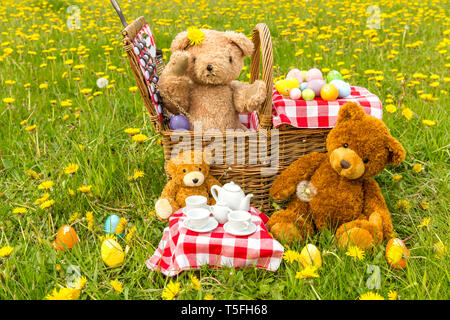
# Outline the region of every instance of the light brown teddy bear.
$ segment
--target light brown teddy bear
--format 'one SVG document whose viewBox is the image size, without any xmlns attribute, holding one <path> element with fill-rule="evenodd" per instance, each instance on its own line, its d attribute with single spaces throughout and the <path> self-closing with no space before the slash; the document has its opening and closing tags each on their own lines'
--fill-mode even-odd
<svg viewBox="0 0 450 320">
<path fill-rule="evenodd" d="M 345 247 L 351 243 L 365 249 L 393 236 L 393 228 L 390 214 L 377 183 L 372 177 L 378 174 L 389 164 L 399 164 L 405 157 L 405 150 L 397 140 L 392 137 L 388 129 L 382 121 L 366 114 L 358 104 L 348 102 L 339 111 L 336 125 L 328 135 L 326 143 L 328 153 L 313 153 L 303 156 L 289 166 L 274 182 L 269 193 L 274 199 L 286 200 L 295 194 L 286 209 L 273 213 L 268 223 L 268 228 L 276 238 L 289 242 L 302 239 L 307 235 L 328 226 L 338 227 L 335 238 L 339 246 Z"/>
<path fill-rule="evenodd" d="M 206 197 L 210 206 L 216 203 L 210 192 L 212 186 L 217 185 L 222 186 L 209 172 L 210 167 L 201 152 L 195 152 L 191 151 L 181 153 L 177 156 L 172 158 L 166 166 L 171 178 L 167 183 L 162 192 L 161 196 L 157 201 L 155 205 L 155 210 L 157 215 L 161 220 L 165 221 L 177 210 L 185 206 L 185 199 L 190 196 L 199 195 Z"/>
<path fill-rule="evenodd" d="M 192 32 L 200 34 L 200 43 L 194 43 L 188 38 L 192 38 L 187 31 L 179 33 L 173 41 L 171 47 L 172 54 L 169 62 L 161 75 L 159 82 L 165 106 L 172 112 L 176 114 L 180 113 L 172 101 L 176 103 L 189 114 L 192 122 L 201 121 L 203 130 L 214 129 L 222 130 L 229 129 L 247 129 L 239 122 L 238 113 L 245 112 L 251 112 L 260 108 L 266 96 L 266 85 L 260 79 L 251 84 L 241 82 L 234 80 L 240 75 L 243 65 L 244 57 L 251 55 L 254 49 L 253 43 L 243 34 L 231 31 L 221 32 L 213 30 L 197 29 Z M 171 98 L 166 100 L 164 96 Z M 190 123 L 192 129 L 194 123 Z"/>
</svg>

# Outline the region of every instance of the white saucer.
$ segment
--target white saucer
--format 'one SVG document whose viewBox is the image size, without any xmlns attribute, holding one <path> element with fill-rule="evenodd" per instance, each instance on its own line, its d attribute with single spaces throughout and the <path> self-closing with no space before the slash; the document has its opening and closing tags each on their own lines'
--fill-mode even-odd
<svg viewBox="0 0 450 320">
<path fill-rule="evenodd" d="M 205 226 L 204 226 L 201 228 L 191 227 L 188 222 L 189 221 L 185 220 L 182 222 L 182 226 L 192 231 L 203 233 L 212 231 L 217 228 L 218 224 L 218 221 L 213 217 L 209 217 L 209 219 Z"/>
<path fill-rule="evenodd" d="M 250 223 L 247 229 L 246 230 L 238 231 L 231 228 L 229 222 L 228 222 L 224 224 L 224 231 L 228 233 L 237 236 L 244 236 L 252 234 L 255 232 L 256 232 L 257 227 L 254 223 Z"/>
</svg>

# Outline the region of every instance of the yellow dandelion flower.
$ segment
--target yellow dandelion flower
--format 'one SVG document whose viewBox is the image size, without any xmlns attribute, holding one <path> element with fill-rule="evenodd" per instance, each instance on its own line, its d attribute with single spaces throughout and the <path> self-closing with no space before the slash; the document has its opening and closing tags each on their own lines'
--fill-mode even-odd
<svg viewBox="0 0 450 320">
<path fill-rule="evenodd" d="M 394 113 L 397 109 L 395 105 L 393 104 L 388 104 L 385 108 L 387 112 L 392 113 Z"/>
<path fill-rule="evenodd" d="M 67 174 L 74 174 L 79 169 L 79 165 L 78 164 L 70 163 L 64 168 L 64 172 Z"/>
<path fill-rule="evenodd" d="M 398 295 L 397 291 L 393 290 L 390 290 L 388 293 L 388 300 L 398 300 Z"/>
<path fill-rule="evenodd" d="M 87 213 L 86 211 L 86 221 L 88 221 L 88 229 L 91 230 L 93 226 L 94 220 L 93 212 L 92 211 L 88 211 Z"/>
<path fill-rule="evenodd" d="M 87 193 L 91 191 L 92 186 L 90 185 L 81 185 L 77 190 L 83 193 Z"/>
<path fill-rule="evenodd" d="M 0 249 L 0 257 L 5 257 L 9 256 L 12 252 L 14 248 L 10 246 L 5 246 L 1 248 Z"/>
<path fill-rule="evenodd" d="M 412 119 L 413 115 L 413 114 L 410 108 L 404 108 L 402 111 L 403 116 L 408 120 Z"/>
<path fill-rule="evenodd" d="M 166 286 L 162 294 L 162 298 L 166 300 L 172 300 L 181 292 L 180 288 L 181 284 L 178 282 L 174 283 L 171 279 L 169 283 L 167 286 Z"/>
<path fill-rule="evenodd" d="M 288 263 L 292 263 L 296 261 L 300 261 L 300 258 L 301 256 L 299 252 L 292 250 L 288 250 L 284 252 L 283 256 L 283 260 L 287 261 Z"/>
<path fill-rule="evenodd" d="M 199 279 L 195 276 L 194 275 L 190 277 L 192 284 L 195 290 L 200 290 L 200 283 Z"/>
<path fill-rule="evenodd" d="M 199 29 L 195 27 L 190 27 L 186 30 L 188 31 L 187 37 L 189 41 L 190 39 L 190 45 L 199 45 L 205 39 L 205 35 L 204 32 Z"/>
<path fill-rule="evenodd" d="M 312 277 L 319 278 L 319 276 L 317 273 L 318 267 L 312 266 L 308 266 L 301 270 L 301 271 L 296 273 L 295 278 L 298 279 L 306 279 Z"/>
<path fill-rule="evenodd" d="M 68 221 L 70 225 L 72 222 L 73 224 L 73 222 L 81 217 L 81 213 L 79 212 L 74 212 L 71 216 Z"/>
<path fill-rule="evenodd" d="M 436 124 L 436 122 L 432 120 L 424 119 L 423 118 L 422 123 L 430 127 L 433 126 L 437 125 Z"/>
<path fill-rule="evenodd" d="M 146 174 L 142 171 L 137 170 L 139 169 L 134 169 L 133 179 L 135 180 L 140 178 L 144 176 Z"/>
<path fill-rule="evenodd" d="M 444 254 L 447 252 L 447 249 L 445 245 L 440 241 L 439 241 L 434 244 L 433 248 L 436 252 L 436 258 L 440 258 Z"/>
<path fill-rule="evenodd" d="M 140 129 L 138 128 L 128 128 L 124 130 L 124 132 L 132 136 L 139 133 L 140 131 Z"/>
<path fill-rule="evenodd" d="M 123 291 L 123 287 L 122 283 L 117 280 L 113 280 L 109 282 L 111 283 L 110 284 L 116 292 L 121 293 Z"/>
<path fill-rule="evenodd" d="M 425 218 L 424 218 L 420 224 L 419 223 L 418 228 L 420 228 L 427 227 L 431 221 L 431 218 L 429 217 Z"/>
<path fill-rule="evenodd" d="M 26 125 L 28 122 L 28 120 L 24 119 L 26 120 L 21 121 L 20 124 L 21 125 Z"/>
<path fill-rule="evenodd" d="M 416 164 L 415 164 L 412 169 L 414 171 L 412 172 L 418 173 L 422 171 L 423 169 L 423 168 L 422 164 L 418 164 L 420 163 Z"/>
<path fill-rule="evenodd" d="M 78 289 L 73 289 L 66 287 L 65 288 L 61 288 L 58 290 L 55 288 L 52 293 L 47 295 L 45 298 L 48 300 L 75 300 L 79 298 L 80 294 L 80 290 Z"/>
<path fill-rule="evenodd" d="M 7 104 L 12 104 L 15 100 L 14 98 L 8 97 L 6 98 L 5 99 L 4 97 L 3 102 Z"/>
<path fill-rule="evenodd" d="M 128 244 L 129 243 L 132 241 L 137 229 L 136 228 L 135 226 L 132 226 L 129 231 L 125 238 L 125 240 Z"/>
<path fill-rule="evenodd" d="M 429 202 L 423 201 L 419 203 L 421 204 L 420 205 L 423 210 L 427 210 L 429 207 Z"/>
<path fill-rule="evenodd" d="M 40 206 L 41 209 L 45 209 L 51 207 L 55 202 L 55 200 L 46 200 L 48 201 L 44 201 Z"/>
<path fill-rule="evenodd" d="M 81 93 L 86 95 L 91 93 L 92 91 L 92 89 L 88 88 L 84 88 L 86 89 L 81 89 L 80 91 Z"/>
<path fill-rule="evenodd" d="M 121 217 L 117 225 L 115 233 L 119 235 L 124 233 L 127 223 L 127 219 Z"/>
<path fill-rule="evenodd" d="M 132 137 L 132 140 L 138 143 L 142 143 L 148 139 L 148 137 L 146 135 L 142 134 L 137 134 Z"/>
<path fill-rule="evenodd" d="M 356 260 L 356 259 L 360 260 L 364 260 L 365 254 L 363 250 L 362 250 L 357 246 L 350 246 L 349 245 L 348 250 L 345 254 L 352 257 Z"/>
<path fill-rule="evenodd" d="M 370 292 L 363 293 L 365 294 L 360 295 L 358 299 L 361 300 L 386 300 L 380 294 L 369 291 Z"/>
<path fill-rule="evenodd" d="M 45 181 L 38 185 L 38 189 L 41 190 L 47 190 L 53 187 L 54 184 L 53 181 L 47 180 L 49 181 Z"/>
<path fill-rule="evenodd" d="M 27 212 L 27 209 L 23 207 L 16 207 L 18 208 L 14 208 L 12 211 L 13 214 L 23 214 Z"/>
<path fill-rule="evenodd" d="M 398 211 L 399 210 L 409 211 L 409 210 L 411 207 L 410 202 L 408 200 L 404 199 L 399 199 L 395 205 L 395 207 Z"/>
<path fill-rule="evenodd" d="M 41 198 L 37 199 L 34 203 L 35 205 L 39 205 L 48 200 L 50 196 L 50 194 L 49 193 L 45 193 Z"/>
<path fill-rule="evenodd" d="M 398 181 L 402 179 L 402 175 L 394 175 L 392 179 L 394 180 L 392 181 Z"/>
<path fill-rule="evenodd" d="M 205 294 L 204 300 L 214 300 L 214 299 L 213 295 L 209 294 L 207 294 L 206 296 Z"/>
<path fill-rule="evenodd" d="M 129 88 L 129 91 L 132 92 L 137 92 L 138 88 L 137 86 L 133 86 Z"/>
<path fill-rule="evenodd" d="M 25 127 L 25 130 L 29 132 L 31 132 L 35 130 L 37 126 L 36 125 L 33 125 Z"/>
</svg>

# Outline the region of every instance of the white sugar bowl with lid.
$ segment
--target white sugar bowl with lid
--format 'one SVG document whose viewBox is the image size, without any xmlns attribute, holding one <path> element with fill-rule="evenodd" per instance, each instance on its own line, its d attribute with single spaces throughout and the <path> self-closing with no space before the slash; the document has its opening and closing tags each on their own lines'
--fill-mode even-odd
<svg viewBox="0 0 450 320">
<path fill-rule="evenodd" d="M 227 207 L 228 207 L 232 210 L 241 210 L 248 211 L 250 207 L 250 199 L 254 196 L 251 194 L 245 195 L 244 191 L 236 184 L 232 180 L 232 182 L 226 184 L 222 187 L 215 185 L 211 187 L 211 193 L 214 198 L 216 202 L 220 202 L 225 203 Z"/>
</svg>

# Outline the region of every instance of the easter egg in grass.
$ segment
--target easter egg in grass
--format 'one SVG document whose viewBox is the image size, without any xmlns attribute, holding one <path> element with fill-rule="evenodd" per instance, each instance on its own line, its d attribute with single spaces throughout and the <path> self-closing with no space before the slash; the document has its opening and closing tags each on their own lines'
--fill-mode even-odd
<svg viewBox="0 0 450 320">
<path fill-rule="evenodd" d="M 68 225 L 63 225 L 57 232 L 55 243 L 55 247 L 59 250 L 69 249 L 76 245 L 79 241 L 78 237 L 75 231 L 72 227 Z"/>
<path fill-rule="evenodd" d="M 324 80 L 319 79 L 315 79 L 308 82 L 306 88 L 311 90 L 314 91 L 315 96 L 320 96 L 320 92 L 322 88 L 326 83 Z"/>
<path fill-rule="evenodd" d="M 113 234 L 116 232 L 117 226 L 120 220 L 120 217 L 116 215 L 110 215 L 107 219 L 105 223 L 104 230 L 106 235 Z M 120 235 L 123 236 L 123 234 Z"/>
<path fill-rule="evenodd" d="M 116 267 L 122 264 L 125 258 L 125 253 L 120 244 L 116 241 L 110 238 L 106 238 L 102 243 L 101 248 L 101 256 L 106 265 L 110 267 Z"/>
<path fill-rule="evenodd" d="M 351 95 L 351 88 L 349 84 L 346 82 L 342 80 L 334 80 L 330 82 L 330 84 L 335 86 L 338 89 L 339 93 L 339 98 L 345 98 Z"/>
<path fill-rule="evenodd" d="M 306 89 L 302 91 L 302 97 L 305 101 L 309 101 L 314 99 L 315 98 L 315 94 L 313 90 L 306 88 Z"/>
<path fill-rule="evenodd" d="M 327 83 L 329 83 L 334 80 L 343 80 L 343 77 L 341 73 L 335 70 L 332 70 L 328 72 L 326 78 Z"/>
<path fill-rule="evenodd" d="M 387 262 L 395 269 L 402 269 L 406 268 L 410 255 L 410 251 L 409 250 L 401 239 L 397 238 L 393 238 L 388 241 L 385 254 Z"/>
<path fill-rule="evenodd" d="M 290 78 L 289 79 L 279 80 L 275 83 L 275 87 L 278 92 L 282 95 L 285 96 L 289 96 L 289 91 L 294 88 L 298 88 L 299 87 L 299 83 L 296 79 Z"/>
<path fill-rule="evenodd" d="M 307 266 L 314 267 L 318 267 L 318 268 L 322 266 L 322 260 L 320 252 L 317 247 L 312 244 L 307 244 L 302 250 L 300 253 L 300 259 L 299 257 L 300 262 L 304 268 L 309 267 Z"/>
<path fill-rule="evenodd" d="M 302 72 L 298 69 L 291 69 L 286 76 L 286 79 L 291 78 L 293 78 L 297 80 L 300 85 L 303 81 L 303 76 Z"/>
<path fill-rule="evenodd" d="M 190 130 L 190 125 L 188 120 L 184 115 L 180 114 L 178 115 L 173 115 L 170 120 L 169 125 L 169 127 L 173 130 Z"/>
<path fill-rule="evenodd" d="M 295 88 L 291 89 L 289 93 L 290 99 L 297 100 L 298 100 L 302 97 L 302 93 L 300 89 L 298 88 Z"/>
<path fill-rule="evenodd" d="M 306 78 L 304 79 L 308 82 L 309 82 L 316 79 L 321 80 L 323 80 L 323 76 L 322 72 L 318 69 L 317 68 L 313 68 L 309 70 L 308 71 L 306 74 Z"/>
<path fill-rule="evenodd" d="M 320 94 L 322 99 L 328 101 L 333 101 L 337 99 L 339 95 L 339 91 L 338 90 L 334 85 L 330 84 L 325 84 L 321 89 Z"/>
</svg>

